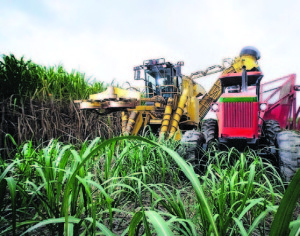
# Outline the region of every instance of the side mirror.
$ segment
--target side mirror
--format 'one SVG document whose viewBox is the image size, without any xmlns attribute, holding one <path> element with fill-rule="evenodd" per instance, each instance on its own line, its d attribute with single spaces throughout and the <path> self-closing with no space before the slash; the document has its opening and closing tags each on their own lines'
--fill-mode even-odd
<svg viewBox="0 0 300 236">
<path fill-rule="evenodd" d="M 295 91 L 300 91 L 300 85 L 295 85 L 294 88 Z"/>
</svg>

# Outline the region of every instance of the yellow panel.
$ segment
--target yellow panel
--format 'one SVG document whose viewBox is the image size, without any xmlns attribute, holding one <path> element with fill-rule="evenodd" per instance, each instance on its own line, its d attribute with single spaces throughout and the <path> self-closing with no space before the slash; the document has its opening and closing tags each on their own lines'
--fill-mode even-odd
<svg viewBox="0 0 300 236">
<path fill-rule="evenodd" d="M 219 78 L 214 84 L 208 93 L 204 95 L 199 104 L 199 119 L 202 120 L 210 109 L 211 104 L 219 98 L 221 94 L 221 84 Z"/>
<path fill-rule="evenodd" d="M 91 100 L 101 101 L 107 99 L 114 99 L 121 98 L 130 99 L 134 99 L 140 100 L 141 96 L 141 94 L 140 92 L 124 89 L 119 88 L 110 86 L 103 92 L 99 93 L 90 95 L 89 98 Z"/>
<path fill-rule="evenodd" d="M 142 114 L 140 111 L 136 120 L 136 122 L 133 129 L 132 133 L 133 135 L 137 135 L 137 134 L 139 131 L 143 123 L 143 119 Z"/>
<path fill-rule="evenodd" d="M 162 107 L 162 104 L 158 102 L 156 102 L 155 105 L 155 107 L 160 108 Z"/>
<path fill-rule="evenodd" d="M 81 102 L 80 105 L 80 109 L 100 109 L 101 107 L 101 103 L 99 102 Z"/>
<path fill-rule="evenodd" d="M 114 87 L 114 91 L 116 95 L 120 98 L 130 98 L 130 99 L 134 98 L 138 100 L 140 100 L 141 96 L 141 93 L 139 92 L 125 89 L 117 88 L 119 87 Z"/>
<path fill-rule="evenodd" d="M 149 123 L 152 124 L 162 124 L 162 120 L 160 119 L 151 119 Z"/>
<path fill-rule="evenodd" d="M 174 137 L 174 139 L 177 141 L 181 140 L 182 136 L 181 132 L 178 128 L 178 132 L 177 130 Z"/>
<path fill-rule="evenodd" d="M 190 117 L 191 121 L 196 122 L 194 123 L 199 123 L 199 102 L 197 98 L 196 97 L 192 97 L 191 100 L 190 106 L 188 108 L 188 113 Z"/>
<path fill-rule="evenodd" d="M 204 88 L 200 85 L 199 84 L 195 84 L 193 87 L 194 91 L 194 94 L 193 94 L 195 97 L 204 95 L 206 92 Z"/>
<path fill-rule="evenodd" d="M 215 101 L 220 97 L 221 93 L 221 83 L 219 79 L 217 79 L 212 87 L 208 93 L 209 97 L 210 97 Z"/>
<path fill-rule="evenodd" d="M 148 113 L 146 113 L 146 118 L 145 116 L 143 127 L 147 126 L 149 123 L 150 118 L 150 114 Z"/>
<path fill-rule="evenodd" d="M 135 110 L 140 111 L 150 111 L 155 110 L 155 107 L 153 106 L 136 106 Z"/>
<path fill-rule="evenodd" d="M 244 66 L 246 66 L 246 70 L 249 71 L 253 69 L 253 68 L 257 68 L 259 67 L 255 57 L 251 55 L 243 55 L 243 56 L 235 58 L 235 59 L 229 68 L 225 69 L 222 74 L 223 75 L 225 75 L 229 73 L 233 73 L 235 72 L 237 73 L 242 72 L 243 65 Z"/>
</svg>

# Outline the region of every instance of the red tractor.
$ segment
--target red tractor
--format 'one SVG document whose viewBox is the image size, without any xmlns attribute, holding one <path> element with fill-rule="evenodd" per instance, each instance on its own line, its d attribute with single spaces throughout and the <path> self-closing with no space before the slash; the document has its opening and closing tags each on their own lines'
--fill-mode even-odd
<svg viewBox="0 0 300 236">
<path fill-rule="evenodd" d="M 219 79 L 221 83 L 222 94 L 217 102 L 211 105 L 211 110 L 202 122 L 202 130 L 205 140 L 204 148 L 207 148 L 212 141 L 217 140 L 220 147 L 225 146 L 233 146 L 242 152 L 246 146 L 256 149 L 260 149 L 263 145 L 269 147 L 269 150 L 280 150 L 275 152 L 282 176 L 288 181 L 300 166 L 300 136 L 291 131 L 281 131 L 285 129 L 300 129 L 300 124 L 296 122 L 300 109 L 296 110 L 296 91 L 300 91 L 300 86 L 295 85 L 295 74 L 290 75 L 261 85 L 263 75 L 258 65 L 257 61 L 260 57 L 259 51 L 252 47 L 244 47 L 241 52 L 240 57 L 236 58 L 230 67 L 223 72 Z"/>
</svg>

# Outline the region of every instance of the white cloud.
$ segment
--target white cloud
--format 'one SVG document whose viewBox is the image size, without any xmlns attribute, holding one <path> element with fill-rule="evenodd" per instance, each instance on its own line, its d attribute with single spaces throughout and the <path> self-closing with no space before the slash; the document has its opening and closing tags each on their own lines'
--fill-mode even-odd
<svg viewBox="0 0 300 236">
<path fill-rule="evenodd" d="M 203 69 L 211 65 L 221 63 L 222 58 L 237 56 L 243 46 L 252 45 L 257 47 L 261 51 L 262 57 L 260 63 L 266 80 L 282 76 L 291 73 L 300 73 L 298 62 L 299 49 L 298 45 L 300 32 L 297 23 L 300 19 L 297 13 L 298 5 L 296 1 L 279 5 L 266 3 L 261 1 L 243 2 L 233 0 L 229 1 L 188 1 L 184 3 L 180 1 L 154 1 L 145 3 L 140 1 L 85 1 L 53 1 L 43 0 L 45 16 L 12 6 L 0 9 L 0 22 L 6 22 L 0 25 L 0 40 L 2 53 L 13 53 L 19 56 L 24 55 L 34 61 L 48 66 L 62 63 L 69 71 L 73 68 L 79 69 L 86 74 L 108 82 L 115 78 L 120 81 L 132 80 L 133 74 L 132 67 L 141 64 L 144 60 L 152 58 L 165 57 L 167 61 L 175 62 L 179 60 L 186 61 L 182 72 L 186 74 Z M 202 80 L 209 81 L 209 77 Z"/>
</svg>

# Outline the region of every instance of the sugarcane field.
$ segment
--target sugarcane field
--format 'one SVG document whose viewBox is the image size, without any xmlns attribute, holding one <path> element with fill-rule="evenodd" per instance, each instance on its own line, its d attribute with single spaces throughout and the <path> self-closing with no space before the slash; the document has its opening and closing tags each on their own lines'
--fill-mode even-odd
<svg viewBox="0 0 300 236">
<path fill-rule="evenodd" d="M 108 235 L 147 235 L 184 235 L 188 236 L 207 235 L 300 235 L 300 83 L 297 59 L 293 57 L 298 51 L 294 23 L 300 17 L 293 13 L 299 4 L 295 1 L 282 5 L 274 5 L 270 11 L 268 4 L 260 2 L 256 4 L 218 1 L 206 3 L 153 2 L 149 3 L 117 1 L 118 4 L 89 0 L 85 3 L 66 1 L 34 1 L 30 3 L 5 3 L 0 11 L 0 21 L 7 22 L 7 26 L 0 27 L 0 80 L 0 235 Z M 283 46 L 283 37 L 277 35 L 278 28 L 291 37 Z M 200 8 L 206 9 L 203 16 L 197 15 Z M 275 11 L 281 18 L 272 17 Z M 240 20 L 229 14 L 234 12 Z M 268 20 L 261 13 L 271 16 Z"/>
</svg>

